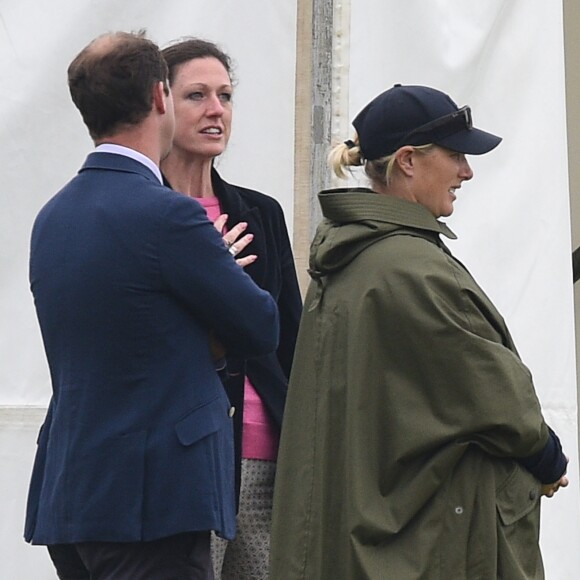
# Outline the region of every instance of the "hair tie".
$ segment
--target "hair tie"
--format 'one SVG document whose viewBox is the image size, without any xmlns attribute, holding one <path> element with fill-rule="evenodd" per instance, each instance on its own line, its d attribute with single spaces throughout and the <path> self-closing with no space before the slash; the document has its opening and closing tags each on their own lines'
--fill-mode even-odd
<svg viewBox="0 0 580 580">
<path fill-rule="evenodd" d="M 349 149 L 351 149 L 357 145 L 351 140 L 349 139 L 347 140 L 345 140 L 344 143 L 348 148 Z"/>
</svg>

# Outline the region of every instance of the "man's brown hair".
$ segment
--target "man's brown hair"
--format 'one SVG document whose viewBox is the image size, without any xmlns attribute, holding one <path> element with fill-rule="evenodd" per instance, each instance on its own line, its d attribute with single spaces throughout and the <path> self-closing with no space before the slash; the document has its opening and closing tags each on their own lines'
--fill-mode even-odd
<svg viewBox="0 0 580 580">
<path fill-rule="evenodd" d="M 94 140 L 113 135 L 124 126 L 136 125 L 143 121 L 152 110 L 153 100 L 153 87 L 160 81 L 166 84 L 168 71 L 167 66 L 156 44 L 145 37 L 145 31 L 135 33 L 117 32 L 104 35 L 91 42 L 70 64 L 68 70 L 68 81 L 70 93 L 73 101 L 80 112 L 91 136 Z"/>
</svg>

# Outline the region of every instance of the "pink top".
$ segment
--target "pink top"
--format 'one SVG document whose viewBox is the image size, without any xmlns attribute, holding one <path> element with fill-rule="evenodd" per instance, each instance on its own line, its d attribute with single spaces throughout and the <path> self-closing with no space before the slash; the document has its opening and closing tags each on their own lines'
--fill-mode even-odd
<svg viewBox="0 0 580 580">
<path fill-rule="evenodd" d="M 267 412 L 264 403 L 246 375 L 244 387 L 244 407 L 242 441 L 242 457 L 249 459 L 255 459 L 275 461 L 277 456 L 278 442 L 278 435 Z"/>
<path fill-rule="evenodd" d="M 275 461 L 277 456 L 278 440 L 278 435 L 267 412 L 263 402 L 246 375 L 244 386 L 244 405 L 242 439 L 242 457 L 248 459 L 255 459 Z M 213 222 L 221 215 L 222 211 L 217 197 L 195 198 L 205 209 L 209 219 Z"/>
<path fill-rule="evenodd" d="M 218 198 L 214 196 L 215 197 L 210 197 L 202 198 L 204 197 L 199 197 L 193 198 L 197 201 L 203 206 L 206 211 L 208 217 L 213 223 L 222 214 Z"/>
</svg>

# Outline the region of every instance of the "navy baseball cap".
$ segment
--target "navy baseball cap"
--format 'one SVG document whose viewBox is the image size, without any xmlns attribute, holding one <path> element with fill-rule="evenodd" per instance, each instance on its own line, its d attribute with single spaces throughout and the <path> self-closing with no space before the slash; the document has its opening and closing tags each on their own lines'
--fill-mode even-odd
<svg viewBox="0 0 580 580">
<path fill-rule="evenodd" d="M 501 141 L 500 137 L 473 127 L 470 106 L 459 108 L 449 96 L 442 92 L 426 86 L 405 86 L 397 84 L 390 89 L 379 95 L 361 110 L 352 123 L 357 132 L 362 155 L 367 160 L 373 160 L 390 155 L 405 145 L 419 146 L 433 143 L 460 153 L 478 155 L 486 153 L 495 148 Z"/>
</svg>

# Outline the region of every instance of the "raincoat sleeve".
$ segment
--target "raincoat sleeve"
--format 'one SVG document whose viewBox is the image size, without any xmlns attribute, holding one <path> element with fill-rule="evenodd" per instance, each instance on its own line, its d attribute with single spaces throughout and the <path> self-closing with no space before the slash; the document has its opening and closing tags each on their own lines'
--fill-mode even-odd
<svg viewBox="0 0 580 580">
<path fill-rule="evenodd" d="M 502 317 L 465 268 L 444 249 L 424 239 L 408 236 L 396 236 L 389 241 L 389 255 L 397 256 L 377 272 L 384 277 L 374 285 L 382 290 L 366 298 L 376 313 L 370 316 L 382 348 L 388 353 L 389 367 L 384 370 L 391 384 L 396 384 L 396 407 L 410 412 L 390 415 L 399 427 L 389 432 L 414 435 L 397 441 L 395 446 L 401 462 L 430 448 L 434 449 L 452 442 L 474 444 L 492 456 L 511 458 L 525 458 L 542 453 L 549 441 L 549 430 L 543 418 L 530 371 L 521 361 Z"/>
</svg>

